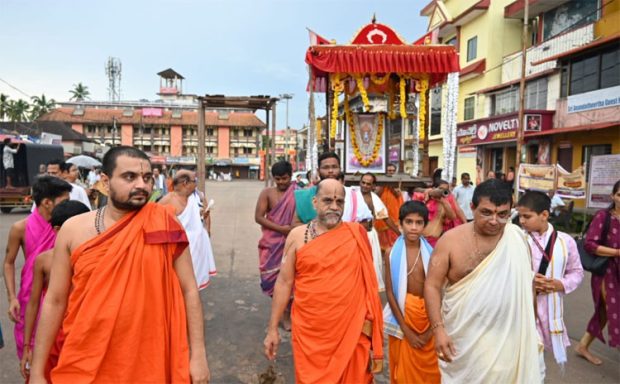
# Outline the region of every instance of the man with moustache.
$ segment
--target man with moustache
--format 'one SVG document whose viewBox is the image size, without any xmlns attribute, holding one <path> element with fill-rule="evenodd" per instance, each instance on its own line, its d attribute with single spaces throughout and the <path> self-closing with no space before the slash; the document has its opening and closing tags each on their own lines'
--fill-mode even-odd
<svg viewBox="0 0 620 384">
<path fill-rule="evenodd" d="M 433 252 L 424 288 L 424 297 L 435 341 L 435 347 L 440 363 L 441 379 L 443 383 L 541 383 L 543 379 L 541 373 L 538 338 L 535 320 L 533 282 L 529 246 L 520 228 L 509 223 L 512 199 L 511 192 L 500 179 L 490 179 L 477 186 L 472 197 L 473 222 L 458 226 L 445 233 L 439 240 Z"/>
<path fill-rule="evenodd" d="M 295 196 L 296 212 L 293 226 L 297 226 L 302 224 L 306 224 L 315 218 L 317 213 L 313 204 L 313 199 L 317 192 L 317 186 L 315 185 L 307 189 L 295 191 Z M 366 204 L 359 200 L 357 195 L 350 187 L 345 187 L 345 198 L 343 210 L 342 221 L 347 222 L 360 222 L 372 220 L 372 214 Z M 334 152 L 323 152 L 318 159 L 318 173 L 321 180 L 330 179 L 338 180 L 341 174 L 340 159 L 338 155 Z"/>
<path fill-rule="evenodd" d="M 294 228 L 290 233 L 285 244 L 285 254 L 274 291 L 271 316 L 267 335 L 264 342 L 265 354 L 270 361 L 276 358 L 280 337 L 278 331 L 278 324 L 287 305 L 294 285 L 295 297 L 292 308 L 292 343 L 297 383 L 371 383 L 374 379 L 372 373 L 381 371 L 383 358 L 383 322 L 381 306 L 370 247 L 365 229 L 359 224 L 342 222 L 345 199 L 345 190 L 341 183 L 332 179 L 319 182 L 313 202 L 317 215 L 308 224 Z"/>
<path fill-rule="evenodd" d="M 202 309 L 194 274 L 186 235 L 172 208 L 153 203 L 147 203 L 153 188 L 152 168 L 147 155 L 134 147 L 121 146 L 110 149 L 103 158 L 102 180 L 109 193 L 109 204 L 96 211 L 74 217 L 65 222 L 56 239 L 49 285 L 36 334 L 30 383 L 45 383 L 44 370 L 48 355 L 61 325 L 66 337 L 56 366 L 51 373 L 51 382 L 183 382 L 206 383 L 209 377 L 204 341 Z"/>
</svg>

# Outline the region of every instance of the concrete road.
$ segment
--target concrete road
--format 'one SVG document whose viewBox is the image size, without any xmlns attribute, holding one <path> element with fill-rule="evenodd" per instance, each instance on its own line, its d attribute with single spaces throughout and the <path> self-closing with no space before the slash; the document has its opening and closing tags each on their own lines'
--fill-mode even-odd
<svg viewBox="0 0 620 384">
<path fill-rule="evenodd" d="M 213 280 L 211 286 L 201 293 L 206 323 L 207 348 L 213 383 L 256 383 L 260 374 L 266 371 L 271 365 L 262 356 L 262 344 L 270 310 L 270 300 L 262 294 L 259 286 L 257 252 L 257 243 L 260 236 L 260 230 L 253 220 L 255 201 L 263 184 L 256 182 L 235 181 L 231 182 L 207 182 L 207 195 L 216 202 L 213 214 L 212 240 L 215 252 L 218 274 Z M 620 353 L 596 341 L 592 349 L 605 361 L 602 367 L 595 367 L 569 352 L 569 361 L 562 376 L 550 353 L 546 353 L 547 383 L 620 383 Z M 588 278 L 580 288 L 565 299 L 565 320 L 573 345 L 580 338 L 593 311 Z M 0 350 L 0 383 L 21 383 L 12 332 L 12 326 L 7 317 L 7 302 L 5 289 L 0 290 L 0 319 L 5 341 L 5 348 Z M 274 367 L 278 375 L 276 382 L 294 383 L 294 375 L 289 335 L 283 334 L 280 356 Z M 7 214 L 0 214 L 0 249 L 4 249 L 9 228 L 12 223 L 26 216 L 27 212 Z M 381 383 L 390 382 L 385 374 L 376 378 Z"/>
</svg>

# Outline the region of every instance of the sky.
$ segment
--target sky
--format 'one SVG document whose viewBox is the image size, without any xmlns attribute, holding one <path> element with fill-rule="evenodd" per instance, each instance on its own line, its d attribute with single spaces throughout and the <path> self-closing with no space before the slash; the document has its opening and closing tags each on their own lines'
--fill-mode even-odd
<svg viewBox="0 0 620 384">
<path fill-rule="evenodd" d="M 89 87 L 92 100 L 107 100 L 108 94 L 104 66 L 109 56 L 120 58 L 122 65 L 122 100 L 156 99 L 159 86 L 158 72 L 171 67 L 185 77 L 182 92 L 192 94 L 222 94 L 233 96 L 294 94 L 289 104 L 289 127 L 296 129 L 307 123 L 308 96 L 306 90 L 308 75 L 304 60 L 309 41 L 306 26 L 323 37 L 347 44 L 362 26 L 369 23 L 374 12 L 378 22 L 391 26 L 408 42 L 415 41 L 425 33 L 429 21 L 418 13 L 429 1 L 415 0 L 406 1 L 386 0 L 365 1 L 349 0 L 191 0 L 126 0 L 122 1 L 0 0 L 0 92 L 15 99 L 44 94 L 58 101 L 67 101 L 71 95 L 67 92 L 80 82 Z M 277 129 L 286 127 L 286 103 L 278 103 Z M 318 105 L 324 105 L 324 97 L 319 97 Z M 264 120 L 264 112 L 258 112 L 258 117 Z"/>
</svg>

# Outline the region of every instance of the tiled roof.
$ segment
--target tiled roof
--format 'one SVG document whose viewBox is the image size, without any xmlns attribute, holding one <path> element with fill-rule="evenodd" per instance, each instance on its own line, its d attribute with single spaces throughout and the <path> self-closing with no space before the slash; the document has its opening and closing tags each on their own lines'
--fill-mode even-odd
<svg viewBox="0 0 620 384">
<path fill-rule="evenodd" d="M 115 117 L 117 124 L 146 124 L 169 125 L 197 125 L 198 121 L 198 114 L 194 111 L 181 111 L 181 118 L 172 118 L 173 112 L 166 110 L 161 117 L 153 116 L 142 116 L 142 109 L 134 109 L 132 116 L 123 116 L 123 109 L 108 109 L 84 108 L 84 115 L 73 115 L 74 108 L 63 107 L 55 109 L 39 118 L 39 121 L 58 121 L 66 123 L 101 124 L 111 124 Z M 205 126 L 230 127 L 257 127 L 264 128 L 265 124 L 253 113 L 249 112 L 229 112 L 226 119 L 220 119 L 220 114 L 217 112 L 205 112 Z"/>
<path fill-rule="evenodd" d="M 74 130 L 68 125 L 60 121 L 36 121 L 34 122 L 21 122 L 17 123 L 7 122 L 0 122 L 0 128 L 6 131 L 31 136 L 39 136 L 43 132 L 62 136 L 62 141 L 86 141 L 90 142 L 93 140 Z"/>
</svg>

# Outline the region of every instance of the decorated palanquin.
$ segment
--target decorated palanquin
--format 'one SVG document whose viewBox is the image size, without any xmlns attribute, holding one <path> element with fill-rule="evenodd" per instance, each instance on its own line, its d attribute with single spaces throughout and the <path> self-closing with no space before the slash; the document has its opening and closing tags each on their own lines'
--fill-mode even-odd
<svg viewBox="0 0 620 384">
<path fill-rule="evenodd" d="M 417 176 L 417 163 L 420 141 L 424 139 L 427 129 L 427 104 L 429 88 L 447 82 L 448 93 L 445 106 L 444 153 L 447 167 L 453 167 L 454 152 L 456 145 L 456 121 L 459 61 L 455 48 L 450 45 L 427 44 L 429 39 L 421 39 L 415 43 L 420 45 L 408 44 L 392 28 L 374 21 L 361 28 L 349 44 L 339 45 L 320 38 L 308 48 L 305 61 L 309 66 L 309 92 L 326 92 L 329 110 L 327 114 L 328 140 L 332 148 L 340 120 L 345 127 L 345 147 L 348 154 L 345 166 L 347 172 L 371 172 L 382 173 L 385 169 L 387 155 L 385 126 L 387 120 L 402 119 L 415 120 L 413 140 L 414 158 L 414 176 Z M 375 111 L 368 95 L 387 98 L 387 108 Z M 351 99 L 360 96 L 363 110 L 352 111 L 349 104 Z M 415 113 L 409 113 L 408 104 L 415 99 Z M 320 139 L 320 129 L 314 134 Z"/>
</svg>

